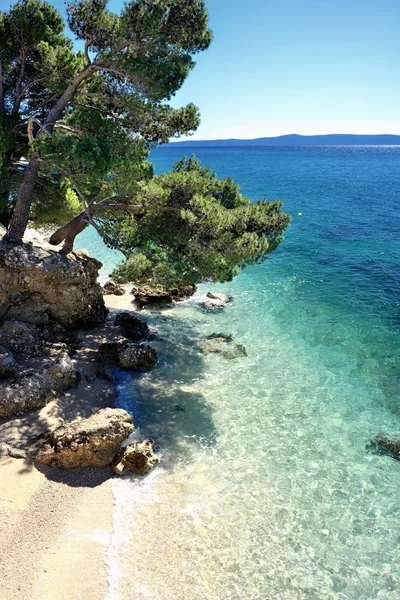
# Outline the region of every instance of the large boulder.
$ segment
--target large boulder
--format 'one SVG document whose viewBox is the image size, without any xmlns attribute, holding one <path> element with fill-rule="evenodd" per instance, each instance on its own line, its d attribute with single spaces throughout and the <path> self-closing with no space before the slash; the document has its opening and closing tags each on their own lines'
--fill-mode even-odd
<svg viewBox="0 0 400 600">
<path fill-rule="evenodd" d="M 150 337 L 151 333 L 147 323 L 132 314 L 128 312 L 122 312 L 117 315 L 115 319 L 115 326 L 121 327 L 126 337 L 127 337 L 133 341 L 141 341 Z"/>
<path fill-rule="evenodd" d="M 112 295 L 121 296 L 125 294 L 125 291 L 123 287 L 115 282 L 111 280 L 108 280 L 103 286 L 102 291 L 103 295 Z"/>
<path fill-rule="evenodd" d="M 206 296 L 209 299 L 201 303 L 201 306 L 208 311 L 219 310 L 226 308 L 227 304 L 232 301 L 232 296 L 229 296 L 223 293 L 218 293 L 208 292 Z"/>
<path fill-rule="evenodd" d="M 247 356 L 247 352 L 244 345 L 233 342 L 233 338 L 231 334 L 215 333 L 207 337 L 200 340 L 199 344 L 200 350 L 203 354 L 207 355 L 211 353 L 219 354 L 225 358 L 230 360 L 233 359 Z"/>
<path fill-rule="evenodd" d="M 113 462 L 113 469 L 116 474 L 121 475 L 128 473 L 128 472 L 137 475 L 145 475 L 152 469 L 160 463 L 160 456 L 155 453 L 154 448 L 154 444 L 151 439 L 140 442 L 135 442 L 125 447 L 116 458 Z"/>
<path fill-rule="evenodd" d="M 131 416 L 123 409 L 103 408 L 88 418 L 77 420 L 59 427 L 38 442 L 31 450 L 31 457 L 36 461 L 54 467 L 62 468 L 85 467 L 100 467 L 110 465 L 120 451 L 122 442 L 127 439 L 134 429 Z"/>
<path fill-rule="evenodd" d="M 68 355 L 64 354 L 63 356 L 54 362 L 51 366 L 35 372 L 30 372 L 23 376 L 19 380 L 9 383 L 0 385 L 0 418 L 3 418 L 22 413 L 45 406 L 50 400 L 74 386 L 79 382 L 80 375 L 74 368 Z"/>
<path fill-rule="evenodd" d="M 193 295 L 196 291 L 196 285 L 189 285 L 187 286 L 175 287 L 169 290 L 166 290 L 159 286 L 153 288 L 149 286 L 134 287 L 131 292 L 134 296 L 135 301 L 140 307 L 144 307 L 148 305 L 169 304 L 185 299 Z"/>
<path fill-rule="evenodd" d="M 97 282 L 98 273 L 101 266 L 100 262 L 87 256 L 86 252 L 80 251 L 71 253 L 67 256 L 43 243 L 36 242 L 12 246 L 0 242 L 0 320 L 17 320 L 38 325 L 48 323 L 53 319 L 69 329 L 88 329 L 104 321 L 107 313 L 100 286 Z"/>
<path fill-rule="evenodd" d="M 0 345 L 0 379 L 5 379 L 15 377 L 18 375 L 19 370 L 18 365 L 14 359 L 13 354 L 5 348 Z"/>
<path fill-rule="evenodd" d="M 100 363 L 104 365 L 111 364 L 127 369 L 134 370 L 151 367 L 155 365 L 158 358 L 157 351 L 149 346 L 144 344 L 137 344 L 130 342 L 106 342 L 99 345 L 98 352 Z"/>
<path fill-rule="evenodd" d="M 400 437 L 395 438 L 391 438 L 381 435 L 377 435 L 371 443 L 369 447 L 372 450 L 380 454 L 385 454 L 397 460 L 400 460 Z"/>
</svg>

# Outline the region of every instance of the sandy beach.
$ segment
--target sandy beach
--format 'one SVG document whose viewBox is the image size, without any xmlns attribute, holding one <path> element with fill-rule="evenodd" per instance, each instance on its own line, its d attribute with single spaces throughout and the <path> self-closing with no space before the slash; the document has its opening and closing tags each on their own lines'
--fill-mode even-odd
<svg viewBox="0 0 400 600">
<path fill-rule="evenodd" d="M 83 597 L 93 600 L 105 599 L 107 591 L 107 552 L 112 532 L 113 500 L 111 485 L 113 474 L 110 468 L 58 470 L 36 464 L 25 458 L 15 458 L 19 453 L 17 449 L 41 433 L 67 420 L 87 416 L 103 406 L 112 406 L 115 394 L 109 383 L 96 379 L 88 384 L 93 368 L 93 354 L 98 344 L 116 336 L 112 325 L 109 320 L 106 325 L 82 334 L 83 344 L 74 357 L 75 366 L 82 373 L 82 382 L 78 388 L 70 391 L 64 396 L 49 403 L 42 409 L 17 418 L 3 421 L 0 425 L 0 543 L 2 550 L 0 557 L 0 596 L 2 600 L 79 600 Z M 110 309 L 132 310 L 132 296 L 128 293 L 123 297 L 105 296 L 105 302 Z"/>
</svg>

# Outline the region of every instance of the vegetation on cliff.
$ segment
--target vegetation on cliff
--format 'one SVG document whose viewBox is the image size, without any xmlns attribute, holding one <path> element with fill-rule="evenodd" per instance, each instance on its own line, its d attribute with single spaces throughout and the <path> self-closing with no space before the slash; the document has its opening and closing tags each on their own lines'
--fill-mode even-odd
<svg viewBox="0 0 400 600">
<path fill-rule="evenodd" d="M 41 0 L 19 0 L 8 12 L 0 13 L 1 37 L 8 40 L 0 49 L 0 142 L 2 151 L 1 218 L 8 226 L 5 242 L 19 244 L 30 216 L 39 224 L 50 222 L 61 226 L 49 240 L 54 244 L 64 243 L 64 253 L 71 253 L 76 235 L 91 223 L 107 243 L 122 250 L 128 259 L 117 274 L 121 279 L 157 283 L 168 287 L 177 284 L 193 284 L 206 279 L 229 281 L 242 267 L 262 260 L 278 245 L 289 222 L 289 216 L 282 212 L 281 203 L 264 200 L 253 203 L 240 194 L 238 186 L 230 179 L 219 180 L 214 173 L 193 158 L 180 161 L 169 174 L 154 177 L 148 154 L 153 145 L 166 142 L 172 137 L 193 132 L 199 124 L 199 112 L 193 104 L 175 110 L 168 103 L 194 66 L 193 55 L 208 48 L 211 41 L 207 13 L 203 0 L 130 0 L 118 16 L 107 10 L 107 0 L 80 0 L 68 4 L 68 24 L 76 37 L 84 42 L 84 51 L 75 53 L 69 40 L 62 34 L 63 21 L 55 9 Z M 39 24 L 33 32 L 31 22 Z"/>
</svg>

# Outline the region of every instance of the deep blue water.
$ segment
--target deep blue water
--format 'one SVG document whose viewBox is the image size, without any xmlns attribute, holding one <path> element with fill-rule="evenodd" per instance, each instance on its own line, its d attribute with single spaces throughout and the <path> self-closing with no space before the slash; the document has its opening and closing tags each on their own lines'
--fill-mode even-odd
<svg viewBox="0 0 400 600">
<path fill-rule="evenodd" d="M 110 600 L 149 598 L 183 600 L 398 600 L 400 596 L 400 462 L 371 453 L 366 446 L 377 433 L 400 435 L 400 147 L 197 148 L 194 152 L 221 176 L 232 176 L 251 199 L 280 199 L 294 218 L 284 241 L 264 264 L 246 269 L 230 284 L 201 285 L 195 298 L 160 313 L 145 311 L 144 315 L 158 332 L 159 364 L 155 370 L 129 382 L 121 390 L 120 404 L 131 410 L 140 435 L 150 435 L 161 442 L 164 456 L 163 465 L 143 481 L 115 481 L 116 505 L 115 532 L 110 554 Z M 218 356 L 202 356 L 198 350 L 198 338 L 216 331 L 228 332 L 247 347 L 248 357 L 227 361 Z M 222 314 L 206 314 L 198 308 L 199 301 L 208 289 L 230 292 L 235 299 Z M 167 171 L 185 150 L 171 145 L 152 152 L 156 172 Z"/>
</svg>

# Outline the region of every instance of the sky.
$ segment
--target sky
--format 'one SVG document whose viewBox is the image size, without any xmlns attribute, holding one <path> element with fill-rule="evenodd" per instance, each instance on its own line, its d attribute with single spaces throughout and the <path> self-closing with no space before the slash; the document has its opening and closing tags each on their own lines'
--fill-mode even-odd
<svg viewBox="0 0 400 600">
<path fill-rule="evenodd" d="M 193 102 L 200 108 L 202 122 L 192 139 L 256 138 L 295 133 L 306 135 L 336 133 L 385 133 L 400 134 L 400 85 L 399 68 L 400 46 L 400 0 L 206 0 L 214 40 L 209 49 L 196 57 L 197 65 L 171 102 L 175 108 Z M 123 3 L 119 0 L 111 0 L 108 8 L 117 13 Z M 50 0 L 56 6 L 64 12 L 62 0 Z"/>
</svg>

